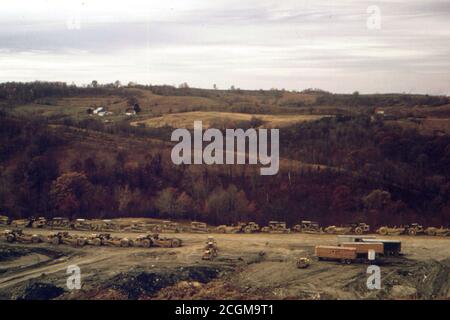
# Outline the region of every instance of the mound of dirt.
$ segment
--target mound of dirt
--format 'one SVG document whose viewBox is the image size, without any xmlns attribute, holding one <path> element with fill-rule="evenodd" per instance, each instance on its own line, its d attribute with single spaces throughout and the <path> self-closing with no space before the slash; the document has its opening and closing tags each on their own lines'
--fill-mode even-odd
<svg viewBox="0 0 450 320">
<path fill-rule="evenodd" d="M 112 284 L 107 288 L 110 289 L 117 290 L 126 294 L 128 299 L 138 299 L 152 296 L 165 287 L 171 286 L 181 281 L 193 281 L 201 283 L 205 283 L 210 281 L 218 276 L 221 270 L 212 267 L 204 266 L 191 266 L 172 270 L 165 270 L 149 272 L 137 272 L 121 273 L 114 277 L 109 282 Z"/>
<path fill-rule="evenodd" d="M 48 300 L 56 298 L 64 293 L 64 289 L 49 283 L 34 282 L 26 286 L 15 295 L 12 299 L 23 300 Z"/>
<path fill-rule="evenodd" d="M 9 246 L 0 246 L 0 261 L 6 261 L 11 260 L 30 254 L 30 250 L 23 248 L 17 248 Z"/>
</svg>

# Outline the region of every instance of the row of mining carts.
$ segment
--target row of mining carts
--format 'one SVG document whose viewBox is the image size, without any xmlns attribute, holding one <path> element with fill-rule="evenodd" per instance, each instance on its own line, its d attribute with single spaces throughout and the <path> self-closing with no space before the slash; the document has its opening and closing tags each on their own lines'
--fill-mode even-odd
<svg viewBox="0 0 450 320">
<path fill-rule="evenodd" d="M 382 257 L 389 257 L 401 255 L 401 241 L 386 239 L 378 239 L 373 236 L 340 235 L 337 239 L 337 246 L 328 246 L 320 245 L 315 247 L 315 255 L 319 261 L 323 260 L 340 261 L 341 263 L 350 264 L 356 262 L 361 262 L 366 263 L 372 261 L 376 261 Z"/>
<path fill-rule="evenodd" d="M 104 233 L 92 234 L 88 236 L 73 234 L 66 231 L 57 232 L 47 235 L 29 234 L 20 229 L 16 229 L 12 230 L 5 230 L 2 235 L 5 240 L 10 243 L 18 242 L 19 243 L 49 243 L 55 245 L 65 244 L 78 247 L 82 247 L 87 245 L 98 246 L 127 247 L 144 247 L 148 248 L 153 247 L 159 247 L 174 248 L 182 246 L 182 240 L 177 238 L 170 238 L 160 237 L 159 234 L 145 234 L 132 239 L 114 236 L 108 233 Z"/>
</svg>

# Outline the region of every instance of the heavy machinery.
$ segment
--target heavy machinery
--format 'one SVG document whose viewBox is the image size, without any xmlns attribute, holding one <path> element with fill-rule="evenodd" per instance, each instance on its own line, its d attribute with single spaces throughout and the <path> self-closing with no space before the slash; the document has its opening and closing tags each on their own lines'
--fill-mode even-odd
<svg viewBox="0 0 450 320">
<path fill-rule="evenodd" d="M 239 226 L 234 226 L 220 225 L 214 229 L 218 233 L 229 233 L 233 234 L 241 232 L 241 227 Z"/>
<path fill-rule="evenodd" d="M 358 235 L 363 235 L 361 234 L 367 233 L 370 231 L 370 227 L 368 224 L 364 223 L 352 223 L 350 224 L 351 230 L 351 232 Z"/>
<path fill-rule="evenodd" d="M 240 222 L 238 225 L 240 226 L 241 230 L 241 232 L 246 233 L 248 234 L 253 233 L 260 231 L 260 226 L 255 222 L 247 222 L 249 223 L 244 222 Z"/>
<path fill-rule="evenodd" d="M 269 225 L 262 228 L 261 231 L 261 232 L 270 233 L 290 233 L 290 229 L 288 228 L 287 227 L 285 222 L 277 221 L 269 221 Z"/>
<path fill-rule="evenodd" d="M 48 235 L 45 241 L 52 244 L 56 245 L 63 244 L 74 246 L 79 246 L 81 247 L 87 244 L 87 239 L 83 237 L 69 234 L 67 231 L 63 231 L 65 232 L 58 232 Z"/>
<path fill-rule="evenodd" d="M 379 234 L 384 236 L 389 235 L 400 235 L 404 233 L 406 229 L 403 227 L 398 227 L 400 228 L 395 227 L 391 228 L 386 226 L 381 227 L 375 231 Z"/>
<path fill-rule="evenodd" d="M 339 227 L 332 225 L 334 226 L 329 226 L 324 229 L 325 232 L 329 234 L 348 234 L 353 229 L 350 227 Z"/>
<path fill-rule="evenodd" d="M 219 233 L 248 233 L 246 234 L 257 232 L 261 229 L 260 228 L 258 224 L 254 222 L 247 222 L 249 223 L 243 222 L 239 222 L 237 225 L 233 226 L 221 225 L 217 227 L 216 227 L 215 231 Z"/>
<path fill-rule="evenodd" d="M 34 228 L 43 228 L 47 225 L 47 221 L 46 218 L 42 217 L 37 217 L 39 218 L 32 219 L 31 223 L 31 227 Z"/>
<path fill-rule="evenodd" d="M 204 249 L 204 251 L 202 256 L 202 260 L 212 260 L 216 257 L 218 256 L 218 248 L 216 240 L 212 237 L 210 235 L 207 239 Z"/>
<path fill-rule="evenodd" d="M 87 231 L 92 230 L 92 225 L 91 221 L 84 219 L 77 219 L 73 222 L 72 227 L 72 228 L 76 230 L 80 230 Z"/>
<path fill-rule="evenodd" d="M 425 230 L 423 226 L 417 223 L 412 223 L 412 224 L 405 226 L 405 231 L 408 235 L 413 236 L 420 234 L 424 234 Z"/>
<path fill-rule="evenodd" d="M 31 220 L 29 219 L 16 219 L 11 222 L 11 226 L 14 228 L 26 228 L 31 226 Z"/>
<path fill-rule="evenodd" d="M 190 227 L 191 232 L 196 233 L 208 233 L 209 231 L 207 227 L 206 223 L 194 221 L 192 221 Z"/>
<path fill-rule="evenodd" d="M 147 233 L 149 234 L 143 235 L 138 237 L 134 240 L 133 245 L 139 247 L 160 247 L 171 248 L 180 247 L 182 244 L 182 240 L 177 238 L 170 238 L 160 237 L 159 234 L 153 234 Z"/>
<path fill-rule="evenodd" d="M 72 224 L 70 220 L 66 218 L 58 217 L 54 217 L 49 221 L 48 226 L 52 229 L 70 229 Z"/>
<path fill-rule="evenodd" d="M 119 226 L 112 220 L 108 219 L 104 219 L 100 221 L 96 221 L 95 223 L 91 223 L 91 230 L 103 232 L 114 232 L 119 230 Z"/>
<path fill-rule="evenodd" d="M 170 232 L 179 233 L 183 231 L 183 229 L 178 223 L 169 221 L 163 221 L 161 226 L 162 232 Z"/>
<path fill-rule="evenodd" d="M 41 242 L 41 240 L 39 236 L 34 234 L 26 234 L 20 229 L 15 229 L 11 230 L 5 230 L 3 234 L 4 238 L 5 237 L 6 241 L 12 243 L 12 242 L 29 243 L 37 243 Z"/>
<path fill-rule="evenodd" d="M 155 224 L 150 224 L 143 222 L 132 222 L 132 224 L 124 227 L 122 231 L 135 232 L 147 232 L 145 231 L 152 232 L 162 232 L 162 230 L 161 225 Z"/>
<path fill-rule="evenodd" d="M 301 223 L 294 226 L 293 229 L 295 232 L 310 233 L 318 233 L 322 232 L 322 231 L 318 222 L 315 221 L 303 220 Z"/>
<path fill-rule="evenodd" d="M 9 217 L 2 215 L 0 215 L 0 225 L 7 225 L 11 222 L 10 221 Z"/>
<path fill-rule="evenodd" d="M 309 258 L 305 257 L 300 257 L 302 258 L 297 259 L 296 264 L 297 268 L 301 269 L 305 269 L 305 268 L 309 267 L 309 266 L 311 262 Z"/>
<path fill-rule="evenodd" d="M 88 245 L 99 246 L 101 246 L 103 238 L 107 237 L 110 235 L 108 234 L 99 234 L 95 233 L 97 234 L 91 234 L 86 240 Z"/>
<path fill-rule="evenodd" d="M 128 247 L 133 246 L 133 241 L 127 238 L 121 238 L 116 236 L 112 237 L 109 233 L 103 233 L 99 234 L 94 234 L 91 238 L 93 239 L 88 239 L 86 243 L 90 244 L 90 240 L 92 240 L 92 244 L 98 246 L 98 239 L 100 239 L 100 245 L 108 246 L 123 247 Z"/>
<path fill-rule="evenodd" d="M 443 228 L 442 226 L 439 228 L 433 227 L 429 227 L 424 231 L 427 235 L 432 236 L 449 236 L 450 234 L 450 229 L 446 228 Z"/>
</svg>

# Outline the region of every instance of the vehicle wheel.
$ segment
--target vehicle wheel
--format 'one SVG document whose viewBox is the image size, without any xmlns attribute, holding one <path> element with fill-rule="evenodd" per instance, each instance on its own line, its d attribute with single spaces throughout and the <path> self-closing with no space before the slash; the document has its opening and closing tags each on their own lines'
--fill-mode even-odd
<svg viewBox="0 0 450 320">
<path fill-rule="evenodd" d="M 361 227 L 356 227 L 355 230 L 355 234 L 360 235 L 364 234 L 363 233 L 363 231 Z"/>
<path fill-rule="evenodd" d="M 385 236 L 386 236 L 388 232 L 387 228 L 383 227 L 381 227 L 378 231 L 379 234 Z"/>
<path fill-rule="evenodd" d="M 94 239 L 93 241 L 93 245 L 96 246 L 101 246 L 101 240 L 97 238 L 98 239 Z"/>
<path fill-rule="evenodd" d="M 121 241 L 120 246 L 123 247 L 129 247 L 129 242 L 126 238 L 126 241 L 125 239 Z"/>
<path fill-rule="evenodd" d="M 15 238 L 14 236 L 10 235 L 9 234 L 6 238 L 7 242 L 11 243 L 14 242 Z"/>
<path fill-rule="evenodd" d="M 409 229 L 408 232 L 409 235 L 412 236 L 416 236 L 417 233 L 415 229 Z"/>
<path fill-rule="evenodd" d="M 31 242 L 34 243 L 39 243 L 40 242 L 40 238 L 38 236 L 34 236 L 31 238 Z"/>
<path fill-rule="evenodd" d="M 142 246 L 147 248 L 151 247 L 151 241 L 147 239 L 146 239 L 142 241 Z"/>
<path fill-rule="evenodd" d="M 85 246 L 86 242 L 86 240 L 82 239 L 77 239 L 77 246 L 81 247 Z"/>
<path fill-rule="evenodd" d="M 436 231 L 429 231 L 426 233 L 430 236 L 436 236 Z"/>
<path fill-rule="evenodd" d="M 54 245 L 59 245 L 60 243 L 60 239 L 58 237 L 54 237 L 51 239 L 51 243 Z"/>
<path fill-rule="evenodd" d="M 181 243 L 181 241 L 177 239 L 172 239 L 171 243 L 171 247 L 180 247 Z"/>
<path fill-rule="evenodd" d="M 245 227 L 244 229 L 244 233 L 248 234 L 252 233 L 252 231 L 250 227 Z"/>
</svg>

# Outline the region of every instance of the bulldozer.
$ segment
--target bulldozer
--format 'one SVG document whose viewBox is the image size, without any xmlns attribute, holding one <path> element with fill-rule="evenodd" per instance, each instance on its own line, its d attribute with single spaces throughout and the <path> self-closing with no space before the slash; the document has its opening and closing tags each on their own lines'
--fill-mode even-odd
<svg viewBox="0 0 450 320">
<path fill-rule="evenodd" d="M 11 226 L 14 228 L 27 228 L 31 226 L 31 220 L 29 219 L 16 219 L 11 222 Z"/>
<path fill-rule="evenodd" d="M 387 226 L 384 226 L 375 231 L 379 234 L 384 236 L 389 235 L 400 235 L 404 233 L 406 229 L 403 227 L 398 227 L 400 228 L 395 227 L 391 228 Z"/>
<path fill-rule="evenodd" d="M 20 229 L 15 229 L 11 230 L 5 230 L 3 234 L 7 242 L 12 243 L 12 242 L 29 243 L 37 243 L 41 242 L 41 240 L 39 236 L 34 234 L 26 234 Z"/>
<path fill-rule="evenodd" d="M 351 229 L 351 233 L 358 234 L 356 235 L 361 235 L 370 231 L 370 227 L 368 224 L 364 223 L 351 223 L 350 225 Z"/>
<path fill-rule="evenodd" d="M 48 224 L 51 229 L 70 229 L 72 225 L 71 221 L 69 219 L 60 217 L 55 217 L 50 220 Z"/>
<path fill-rule="evenodd" d="M 90 221 L 85 219 L 76 219 L 72 225 L 72 228 L 76 230 L 80 230 L 87 231 L 92 230 L 92 226 L 93 227 Z"/>
<path fill-rule="evenodd" d="M 208 233 L 209 231 L 207 227 L 206 223 L 194 221 L 192 221 L 190 227 L 191 232 L 196 233 Z"/>
<path fill-rule="evenodd" d="M 10 221 L 9 217 L 2 215 L 0 215 L 0 225 L 7 225 L 11 222 Z"/>
<path fill-rule="evenodd" d="M 246 233 L 248 234 L 253 233 L 260 231 L 260 227 L 257 223 L 253 222 L 247 222 L 249 223 L 244 222 L 240 222 L 238 225 L 240 226 L 241 230 L 241 232 Z"/>
<path fill-rule="evenodd" d="M 295 232 L 310 233 L 321 233 L 322 231 L 318 222 L 315 221 L 303 220 L 301 223 L 294 226 L 293 229 Z"/>
<path fill-rule="evenodd" d="M 87 239 L 83 237 L 69 234 L 67 231 L 63 231 L 65 232 L 58 232 L 48 235 L 45 241 L 52 244 L 57 245 L 62 244 L 81 247 L 87 244 Z"/>
<path fill-rule="evenodd" d="M 169 221 L 163 221 L 161 226 L 162 232 L 170 232 L 179 233 L 183 231 L 183 229 L 178 223 Z M 151 231 L 154 232 L 156 231 Z"/>
<path fill-rule="evenodd" d="M 428 235 L 431 236 L 450 236 L 450 228 L 444 228 L 443 226 L 439 227 L 441 228 L 431 227 L 426 228 L 424 232 Z"/>
<path fill-rule="evenodd" d="M 159 234 L 149 234 L 151 233 L 144 235 L 140 236 L 134 240 L 134 246 L 141 247 L 158 247 L 171 248 L 180 247 L 182 244 L 182 240 L 177 238 L 170 238 L 160 237 Z"/>
<path fill-rule="evenodd" d="M 339 227 L 332 225 L 334 226 L 329 226 L 324 229 L 325 233 L 332 234 L 340 234 L 340 235 L 344 234 L 348 234 L 353 229 L 350 227 Z"/>
<path fill-rule="evenodd" d="M 216 257 L 218 256 L 218 248 L 217 243 L 213 237 L 209 236 L 206 242 L 206 243 L 202 257 L 202 260 L 212 260 Z"/>
<path fill-rule="evenodd" d="M 35 219 L 32 219 L 31 226 L 33 228 L 42 228 L 46 227 L 47 223 L 47 222 L 46 218 L 42 217 L 39 217 Z"/>
<path fill-rule="evenodd" d="M 287 227 L 285 222 L 277 221 L 269 221 L 269 225 L 262 228 L 261 231 L 261 232 L 270 233 L 289 233 L 292 231 L 288 228 Z"/>
<path fill-rule="evenodd" d="M 405 231 L 408 235 L 413 236 L 415 236 L 419 234 L 424 234 L 425 232 L 425 230 L 423 226 L 417 223 L 412 223 L 412 224 L 405 226 Z"/>
</svg>

